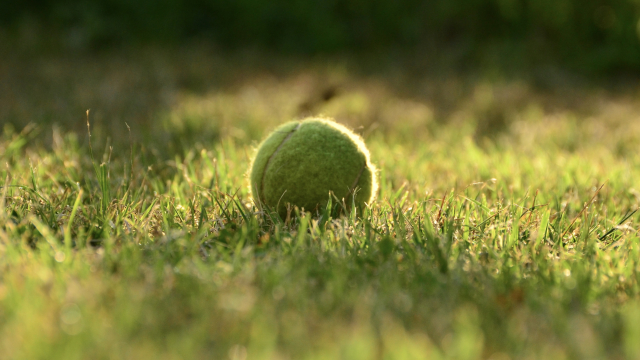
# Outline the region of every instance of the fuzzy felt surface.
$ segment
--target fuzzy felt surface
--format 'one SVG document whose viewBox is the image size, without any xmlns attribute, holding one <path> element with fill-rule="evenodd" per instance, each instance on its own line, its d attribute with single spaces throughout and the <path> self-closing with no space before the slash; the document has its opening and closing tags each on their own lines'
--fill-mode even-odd
<svg viewBox="0 0 640 360">
<path fill-rule="evenodd" d="M 361 139 L 345 127 L 327 119 L 319 118 L 310 118 L 300 121 L 290 122 L 280 126 L 265 139 L 259 148 L 252 165 L 250 178 L 252 195 L 257 204 L 264 205 L 276 210 L 281 217 L 286 216 L 286 205 L 291 204 L 315 213 L 325 207 L 329 199 L 329 193 L 333 193 L 340 200 L 344 199 L 349 207 L 354 199 L 356 206 L 361 209 L 373 200 L 377 186 L 375 179 L 375 169 L 370 161 L 368 152 Z"/>
</svg>

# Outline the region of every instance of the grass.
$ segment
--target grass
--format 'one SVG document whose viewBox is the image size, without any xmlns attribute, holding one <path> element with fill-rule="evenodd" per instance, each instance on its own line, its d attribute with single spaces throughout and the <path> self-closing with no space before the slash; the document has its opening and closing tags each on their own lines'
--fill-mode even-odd
<svg viewBox="0 0 640 360">
<path fill-rule="evenodd" d="M 640 158 L 635 151 L 640 128 L 632 121 L 640 116 L 637 88 L 597 87 L 591 83 L 537 75 L 512 77 L 418 70 L 407 64 L 362 65 L 352 58 L 324 60 L 294 59 L 254 53 L 222 54 L 198 47 L 176 52 L 151 49 L 70 58 L 60 55 L 44 59 L 5 59 L 4 67 L 13 69 L 0 96 L 3 127 L 0 149 L 0 344 L 5 359 L 200 359 L 537 359 L 640 359 L 640 240 L 638 236 Z M 249 199 L 246 171 L 256 142 L 278 123 L 309 113 L 325 113 L 361 132 L 381 173 L 379 198 L 365 213 L 333 219 L 317 219 L 307 215 L 289 222 L 273 221 L 257 210 Z M 90 108 L 91 138 L 86 129 L 86 108 Z"/>
</svg>

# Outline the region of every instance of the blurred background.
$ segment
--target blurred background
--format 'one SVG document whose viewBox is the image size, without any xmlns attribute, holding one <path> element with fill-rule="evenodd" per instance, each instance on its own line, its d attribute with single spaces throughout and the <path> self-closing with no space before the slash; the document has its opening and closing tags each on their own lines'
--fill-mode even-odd
<svg viewBox="0 0 640 360">
<path fill-rule="evenodd" d="M 640 2 L 633 0 L 506 0 L 429 1 L 409 0 L 396 1 L 370 0 L 343 1 L 253 0 L 142 0 L 138 1 L 112 0 L 81 1 L 65 0 L 23 1 L 9 0 L 0 4 L 0 14 L 4 35 L 22 46 L 56 46 L 71 49 L 101 49 L 107 46 L 148 43 L 176 44 L 196 38 L 214 42 L 229 48 L 256 46 L 273 51 L 306 54 L 403 49 L 422 49 L 434 51 L 456 51 L 460 61 L 472 62 L 487 57 L 506 56 L 505 62 L 537 63 L 541 61 L 557 61 L 579 70 L 598 73 L 637 72 L 640 65 Z"/>
<path fill-rule="evenodd" d="M 265 128 L 296 117 L 320 113 L 332 115 L 363 133 L 393 129 L 393 133 L 419 138 L 422 133 L 432 136 L 445 124 L 467 124 L 474 139 L 493 141 L 515 130 L 512 124 L 525 117 L 551 117 L 561 112 L 563 119 L 585 120 L 602 117 L 615 117 L 622 126 L 637 109 L 638 81 L 640 77 L 640 0 L 401 0 L 308 1 L 292 0 L 105 0 L 85 1 L 57 0 L 29 1 L 8 0 L 0 2 L 0 122 L 18 132 L 31 122 L 50 140 L 54 130 L 72 130 L 82 137 L 86 109 L 90 109 L 96 131 L 117 140 L 129 138 L 129 126 L 134 139 L 162 142 L 164 150 L 231 136 L 250 143 L 261 137 Z"/>
<path fill-rule="evenodd" d="M 50 236 L 106 245 L 94 251 L 32 252 L 0 248 L 0 335 L 1 358 L 68 358 L 156 358 L 210 358 L 223 358 L 228 348 L 235 349 L 232 359 L 244 359 L 254 349 L 284 359 L 326 348 L 330 359 L 391 350 L 422 354 L 432 348 L 469 360 L 483 349 L 482 358 L 509 359 L 508 354 L 541 354 L 540 359 L 577 358 L 640 358 L 637 270 L 637 216 L 625 223 L 640 203 L 640 0 L 0 0 L 0 184 L 8 180 L 21 188 L 8 190 L 5 232 L 29 245 Z M 302 237 L 290 227 L 246 220 L 240 202 L 251 208 L 246 174 L 254 146 L 279 123 L 314 114 L 330 115 L 363 136 L 379 171 L 380 191 L 371 226 L 336 221 L 326 229 L 313 219 L 308 228 L 328 240 L 298 251 Z M 438 227 L 437 236 L 406 242 L 416 232 L 412 221 Z M 74 203 L 80 187 L 87 195 L 72 227 Z M 86 127 L 89 108 L 92 151 Z M 209 250 L 194 252 L 196 241 Z"/>
</svg>

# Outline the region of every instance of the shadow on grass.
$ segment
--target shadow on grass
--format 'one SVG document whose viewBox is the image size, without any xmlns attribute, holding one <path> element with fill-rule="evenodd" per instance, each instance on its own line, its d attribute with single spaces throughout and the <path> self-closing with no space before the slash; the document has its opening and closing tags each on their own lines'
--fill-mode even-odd
<svg viewBox="0 0 640 360">
<path fill-rule="evenodd" d="M 170 159 L 197 145 L 208 147 L 226 137 L 247 145 L 256 142 L 271 128 L 284 121 L 309 115 L 326 114 L 352 127 L 366 138 L 373 133 L 390 134 L 405 141 L 422 141 L 438 135 L 438 129 L 445 127 L 460 128 L 461 136 L 471 135 L 480 145 L 492 144 L 512 135 L 513 124 L 533 116 L 535 121 L 559 114 L 579 122 L 594 121 L 614 128 L 623 127 L 629 117 L 638 116 L 637 85 L 628 80 L 585 78 L 547 64 L 525 67 L 526 61 L 516 59 L 511 65 L 496 54 L 482 58 L 471 58 L 454 48 L 447 52 L 436 54 L 430 51 L 333 55 L 313 58 L 280 55 L 253 49 L 222 51 L 209 44 L 198 43 L 174 48 L 144 47 L 89 53 L 53 53 L 30 56 L 15 55 L 0 61 L 0 124 L 10 124 L 18 130 L 33 122 L 41 129 L 39 139 L 49 146 L 53 140 L 53 126 L 58 126 L 62 132 L 76 133 L 86 143 L 86 110 L 90 108 L 94 139 L 109 141 L 115 151 L 128 151 L 130 139 L 145 145 L 161 158 Z"/>
</svg>

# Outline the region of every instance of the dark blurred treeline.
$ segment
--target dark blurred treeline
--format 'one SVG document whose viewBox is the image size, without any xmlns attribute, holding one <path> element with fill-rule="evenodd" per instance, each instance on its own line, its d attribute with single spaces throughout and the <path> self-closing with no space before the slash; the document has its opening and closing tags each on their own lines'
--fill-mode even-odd
<svg viewBox="0 0 640 360">
<path fill-rule="evenodd" d="M 0 20 L 8 34 L 16 33 L 24 23 L 37 24 L 48 33 L 90 47 L 145 42 L 179 42 L 194 38 L 210 39 L 225 46 L 262 46 L 277 51 L 311 53 L 409 48 L 442 49 L 454 48 L 469 56 L 498 47 L 507 58 L 512 50 L 523 58 L 546 57 L 570 66 L 598 72 L 640 72 L 640 0 L 339 0 L 101 0 L 85 1 L 63 0 L 0 0 Z"/>
</svg>

